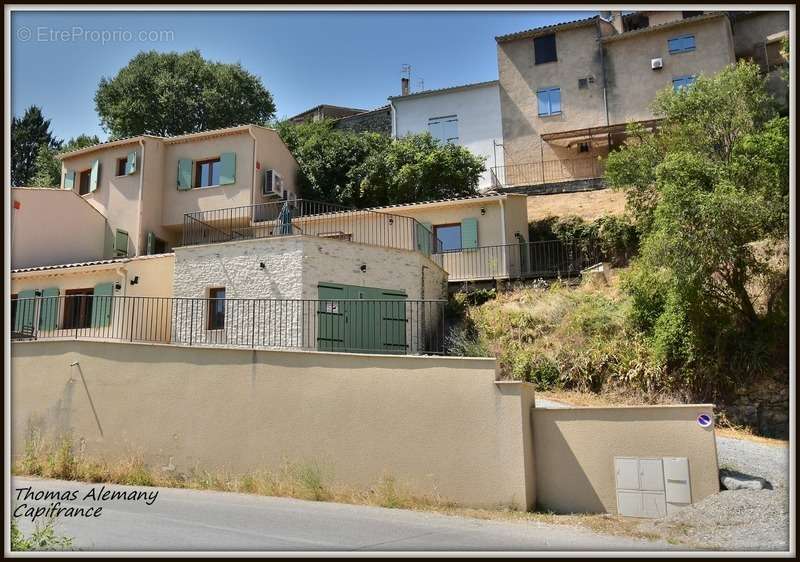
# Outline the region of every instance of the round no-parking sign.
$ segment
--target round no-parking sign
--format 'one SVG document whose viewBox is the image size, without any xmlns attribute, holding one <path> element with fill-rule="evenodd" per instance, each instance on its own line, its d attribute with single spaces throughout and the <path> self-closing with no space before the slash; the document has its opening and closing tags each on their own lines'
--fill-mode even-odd
<svg viewBox="0 0 800 562">
<path fill-rule="evenodd" d="M 711 426 L 713 422 L 712 415 L 705 413 L 701 413 L 697 418 L 697 422 L 701 427 L 706 428 Z"/>
</svg>

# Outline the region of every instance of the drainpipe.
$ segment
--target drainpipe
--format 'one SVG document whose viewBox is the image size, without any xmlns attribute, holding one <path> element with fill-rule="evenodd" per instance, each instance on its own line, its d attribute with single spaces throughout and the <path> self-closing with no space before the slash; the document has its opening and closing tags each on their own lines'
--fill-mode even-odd
<svg viewBox="0 0 800 562">
<path fill-rule="evenodd" d="M 397 126 L 396 109 L 392 100 L 389 100 L 390 102 L 391 119 L 392 127 L 392 138 L 398 138 L 397 133 Z"/>
<path fill-rule="evenodd" d="M 142 206 L 143 192 L 143 187 L 145 168 L 145 146 L 144 139 L 139 138 L 139 144 L 141 148 L 141 164 L 139 172 L 140 178 L 139 184 L 138 207 L 138 220 L 136 236 L 137 244 L 136 255 L 142 255 L 141 249 L 142 241 L 141 235 L 142 233 L 142 216 L 143 210 Z"/>
<path fill-rule="evenodd" d="M 602 35 L 600 29 L 599 19 L 596 23 L 597 41 L 599 50 L 603 84 L 603 99 L 606 122 L 606 127 L 610 126 L 609 110 L 607 92 L 607 75 L 603 48 L 601 38 L 602 40 Z M 610 132 L 607 133 L 608 147 L 610 151 Z"/>
<path fill-rule="evenodd" d="M 507 272 L 508 270 L 506 257 L 508 248 L 506 246 L 507 242 L 506 231 L 506 224 L 505 205 L 504 207 L 505 199 L 503 198 L 499 199 L 501 214 L 501 246 L 505 249 L 503 255 L 504 267 Z"/>
<path fill-rule="evenodd" d="M 251 195 L 251 205 L 256 204 L 255 197 L 257 186 L 257 177 L 258 171 L 256 165 L 257 159 L 256 161 L 257 150 L 256 152 L 257 144 L 257 139 L 253 132 L 252 127 L 248 127 L 248 132 L 253 140 L 252 162 L 253 162 L 252 166 L 253 170 L 252 178 Z"/>
</svg>

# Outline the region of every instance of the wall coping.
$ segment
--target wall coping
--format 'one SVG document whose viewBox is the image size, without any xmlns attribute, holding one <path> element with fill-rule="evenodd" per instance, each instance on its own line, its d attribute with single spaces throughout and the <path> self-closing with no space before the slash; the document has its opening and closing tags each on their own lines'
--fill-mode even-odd
<svg viewBox="0 0 800 562">
<path fill-rule="evenodd" d="M 393 359 L 402 358 L 417 361 L 435 359 L 448 362 L 457 361 L 473 361 L 477 363 L 495 364 L 497 359 L 490 357 L 475 357 L 436 355 L 413 355 L 389 354 L 336 352 L 300 349 L 290 349 L 252 348 L 227 345 L 222 344 L 205 346 L 195 345 L 184 345 L 156 342 L 118 341 L 95 338 L 56 337 L 38 340 L 22 340 L 12 341 L 12 345 L 23 344 L 27 345 L 38 344 L 44 344 L 52 342 L 81 342 L 138 346 L 164 347 L 182 349 L 239 351 L 244 352 L 277 353 L 302 353 L 321 356 L 353 356 L 375 358 L 389 358 Z M 517 384 L 523 381 L 495 381 Z"/>
<path fill-rule="evenodd" d="M 589 406 L 574 406 L 559 408 L 548 408 L 534 407 L 534 411 L 553 413 L 559 412 L 582 411 L 608 411 L 631 410 L 640 409 L 644 410 L 663 409 L 686 409 L 709 408 L 714 409 L 716 405 L 708 403 L 695 403 L 691 404 L 674 404 L 632 405 L 608 406 L 601 407 Z"/>
</svg>

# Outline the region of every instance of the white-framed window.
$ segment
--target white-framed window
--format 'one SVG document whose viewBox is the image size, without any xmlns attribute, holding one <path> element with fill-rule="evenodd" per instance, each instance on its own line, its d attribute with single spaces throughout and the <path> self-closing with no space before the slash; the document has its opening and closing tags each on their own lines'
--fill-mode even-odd
<svg viewBox="0 0 800 562">
<path fill-rule="evenodd" d="M 544 116 L 557 115 L 561 113 L 560 88 L 545 88 L 537 90 L 538 110 L 538 116 Z"/>
<path fill-rule="evenodd" d="M 674 38 L 668 39 L 668 50 L 670 54 L 674 54 L 691 51 L 695 50 L 695 35 L 684 35 Z"/>
<path fill-rule="evenodd" d="M 458 144 L 459 140 L 458 129 L 458 119 L 457 115 L 450 115 L 448 116 L 429 118 L 428 123 L 428 128 L 432 137 L 443 143 L 447 143 Z"/>
<path fill-rule="evenodd" d="M 674 91 L 680 91 L 692 85 L 695 81 L 696 77 L 693 75 L 686 75 L 688 76 L 677 77 L 672 80 L 673 86 Z"/>
</svg>

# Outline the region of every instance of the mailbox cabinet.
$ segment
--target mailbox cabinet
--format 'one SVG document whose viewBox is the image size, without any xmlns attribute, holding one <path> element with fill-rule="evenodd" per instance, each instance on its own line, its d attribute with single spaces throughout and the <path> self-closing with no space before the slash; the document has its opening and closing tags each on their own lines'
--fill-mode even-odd
<svg viewBox="0 0 800 562">
<path fill-rule="evenodd" d="M 649 518 L 662 518 L 680 508 L 691 503 L 688 459 L 681 457 L 653 458 L 627 457 L 614 457 L 617 506 L 618 514 L 622 516 Z"/>
</svg>

